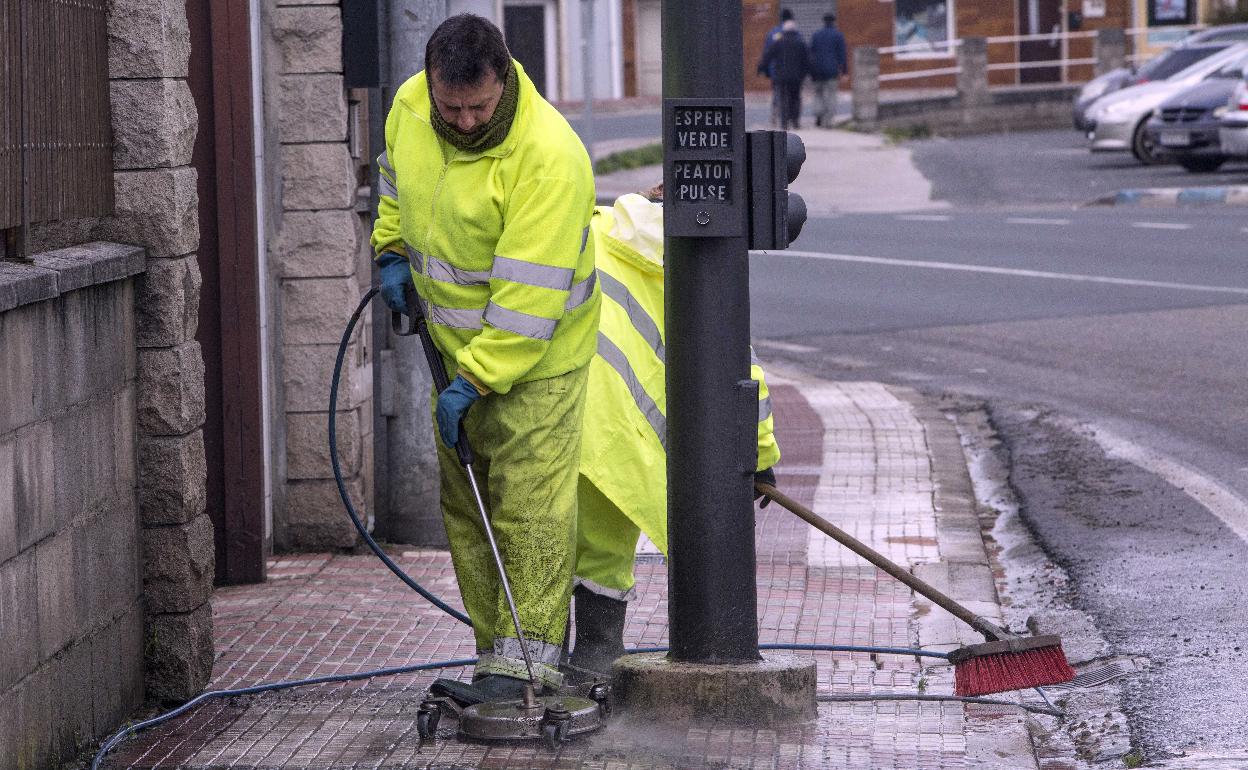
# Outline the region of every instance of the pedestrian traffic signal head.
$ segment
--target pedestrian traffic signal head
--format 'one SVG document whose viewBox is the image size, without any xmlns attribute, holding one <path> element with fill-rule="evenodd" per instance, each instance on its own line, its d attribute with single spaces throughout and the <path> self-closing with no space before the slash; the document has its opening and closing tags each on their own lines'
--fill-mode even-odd
<svg viewBox="0 0 1248 770">
<path fill-rule="evenodd" d="M 787 248 L 798 236 L 807 218 L 806 204 L 800 195 L 788 191 L 788 185 L 795 180 L 806 158 L 804 144 L 796 134 L 783 131 L 747 131 L 749 210 L 749 244 L 751 249 L 770 250 Z"/>
</svg>

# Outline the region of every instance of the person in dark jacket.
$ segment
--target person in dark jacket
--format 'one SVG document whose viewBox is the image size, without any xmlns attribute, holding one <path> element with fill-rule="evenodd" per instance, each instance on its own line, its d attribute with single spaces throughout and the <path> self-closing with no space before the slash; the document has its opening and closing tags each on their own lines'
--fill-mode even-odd
<svg viewBox="0 0 1248 770">
<path fill-rule="evenodd" d="M 811 74 L 814 83 L 817 102 L 817 112 L 816 125 L 827 128 L 833 127 L 837 104 L 837 92 L 840 81 L 847 78 L 847 45 L 843 34 L 835 25 L 835 15 L 830 13 L 823 17 L 824 27 L 813 35 L 810 44 Z"/>
<path fill-rule="evenodd" d="M 774 91 L 780 106 L 780 129 L 800 128 L 801 100 L 801 85 L 811 70 L 809 49 L 798 31 L 795 20 L 788 20 L 783 24 L 781 37 L 770 46 L 758 68 L 760 74 L 771 73 Z"/>
<path fill-rule="evenodd" d="M 762 58 L 766 58 L 771 47 L 774 43 L 780 40 L 783 34 L 783 24 L 787 21 L 794 21 L 794 12 L 787 8 L 782 8 L 780 14 L 779 21 L 767 34 L 764 40 Z M 760 73 L 768 77 L 773 83 L 773 97 L 771 103 L 771 124 L 775 126 L 779 125 L 780 114 L 779 95 L 775 87 L 773 70 L 774 66 L 763 72 L 760 64 Z"/>
</svg>

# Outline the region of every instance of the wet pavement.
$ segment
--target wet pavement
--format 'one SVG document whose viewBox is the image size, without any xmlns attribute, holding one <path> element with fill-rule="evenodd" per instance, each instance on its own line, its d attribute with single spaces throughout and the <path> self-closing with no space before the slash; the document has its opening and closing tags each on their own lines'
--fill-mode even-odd
<svg viewBox="0 0 1248 770">
<path fill-rule="evenodd" d="M 166 768 L 575 768 L 1036 768 L 1022 709 L 947 701 L 870 701 L 820 703 L 815 721 L 767 729 L 744 725 L 655 725 L 638 713 L 613 716 L 604 730 L 551 752 L 539 745 L 458 743 L 446 721 L 436 741 L 420 744 L 414 716 L 433 671 L 218 700 L 124 743 L 103 765 L 111 770 Z M 910 390 L 872 383 L 833 383 L 769 374 L 783 459 L 777 474 L 782 489 L 889 557 L 927 575 L 987 568 L 961 449 L 953 425 Z M 226 688 L 472 656 L 468 630 L 409 591 L 371 556 L 312 554 L 274 558 L 266 584 L 220 589 L 213 600 L 218 651 L 212 688 Z M 922 647 L 944 650 L 979 638 L 774 504 L 757 514 L 760 641 Z M 952 694 L 952 669 L 926 658 L 861 653 L 816 653 L 819 695 Z M 630 605 L 626 641 L 635 646 L 663 645 L 667 631 L 666 566 L 656 555 L 641 554 L 637 568 L 639 599 Z M 397 547 L 393 555 L 419 582 L 454 604 L 458 595 L 447 552 Z M 1000 618 L 990 581 L 969 588 L 951 577 L 942 588 L 990 617 Z M 442 674 L 467 678 L 469 670 L 458 667 Z"/>
</svg>

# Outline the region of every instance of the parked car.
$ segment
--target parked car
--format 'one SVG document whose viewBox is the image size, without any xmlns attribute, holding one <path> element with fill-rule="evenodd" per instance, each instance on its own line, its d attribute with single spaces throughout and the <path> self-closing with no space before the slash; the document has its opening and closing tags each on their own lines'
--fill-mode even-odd
<svg viewBox="0 0 1248 770">
<path fill-rule="evenodd" d="M 1215 27 L 1191 33 L 1177 45 L 1159 54 L 1138 68 L 1122 67 L 1114 69 L 1095 78 L 1084 85 L 1076 96 L 1073 109 L 1073 121 L 1077 130 L 1086 132 L 1089 127 L 1086 116 L 1088 109 L 1100 98 L 1130 86 L 1157 80 L 1164 80 L 1189 66 L 1235 42 L 1248 42 L 1248 24 L 1229 24 Z"/>
<path fill-rule="evenodd" d="M 1230 158 L 1248 161 L 1248 78 L 1239 82 L 1226 106 L 1227 110 L 1221 121 L 1219 135 L 1222 151 Z"/>
<path fill-rule="evenodd" d="M 1228 159 L 1222 148 L 1219 136 L 1221 120 L 1227 112 L 1229 98 L 1244 78 L 1244 68 L 1248 61 L 1247 55 L 1243 60 L 1230 63 L 1208 75 L 1205 79 L 1164 102 L 1152 114 L 1145 127 L 1145 143 L 1153 148 L 1154 155 L 1165 160 L 1172 160 L 1190 172 L 1214 172 Z"/>
<path fill-rule="evenodd" d="M 1248 43 L 1237 43 L 1194 64 L 1165 80 L 1146 83 L 1130 87 L 1105 97 L 1094 104 L 1088 112 L 1090 149 L 1094 152 L 1108 152 L 1129 151 L 1142 163 L 1158 163 L 1164 160 L 1154 153 L 1155 147 L 1149 143 L 1145 130 L 1146 123 L 1152 112 L 1168 99 L 1191 87 L 1223 67 L 1248 57 Z"/>
</svg>

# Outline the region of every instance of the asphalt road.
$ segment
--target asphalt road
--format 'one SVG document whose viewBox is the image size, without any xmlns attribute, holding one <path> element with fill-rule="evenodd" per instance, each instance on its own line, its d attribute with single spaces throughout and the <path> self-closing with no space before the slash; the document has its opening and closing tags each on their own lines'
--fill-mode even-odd
<svg viewBox="0 0 1248 770">
<path fill-rule="evenodd" d="M 1242 653 L 1248 610 L 1241 593 L 1248 582 L 1248 544 L 1194 497 L 1203 484 L 1223 493 L 1221 513 L 1248 517 L 1248 293 L 1248 221 L 1242 208 L 1158 209 L 1056 206 L 1005 207 L 999 194 L 989 206 L 920 215 L 852 215 L 810 221 L 790 252 L 755 256 L 752 261 L 752 321 L 756 346 L 764 358 L 782 359 L 830 378 L 896 381 L 934 393 L 961 392 L 987 401 L 1015 453 L 1012 480 L 1024 500 L 1023 515 L 1048 553 L 1072 576 L 1075 604 L 1093 615 L 1117 652 L 1149 655 L 1158 665 L 1131 684 L 1129 710 L 1134 738 L 1150 757 L 1206 748 L 1248 750 L 1248 739 L 1236 714 L 1248 713 L 1248 665 Z M 1112 457 L 1077 432 L 1027 420 L 1030 413 L 1050 414 L 1109 432 L 1130 448 L 1190 475 L 1156 473 Z M 963 185 L 954 175 L 935 173 L 937 190 Z M 985 186 L 1009 186 L 1004 174 L 999 166 Z"/>
<path fill-rule="evenodd" d="M 1028 204 L 1062 206 L 1088 202 L 1126 188 L 1248 185 L 1248 163 L 1227 164 L 1216 174 L 1192 174 L 1175 165 L 1142 166 L 1128 153 L 1091 154 L 1084 136 L 1072 128 L 1068 130 L 1028 132 L 978 137 L 971 139 L 935 139 L 907 142 L 918 168 L 934 182 L 934 196 L 960 206 L 1024 206 Z"/>
</svg>

